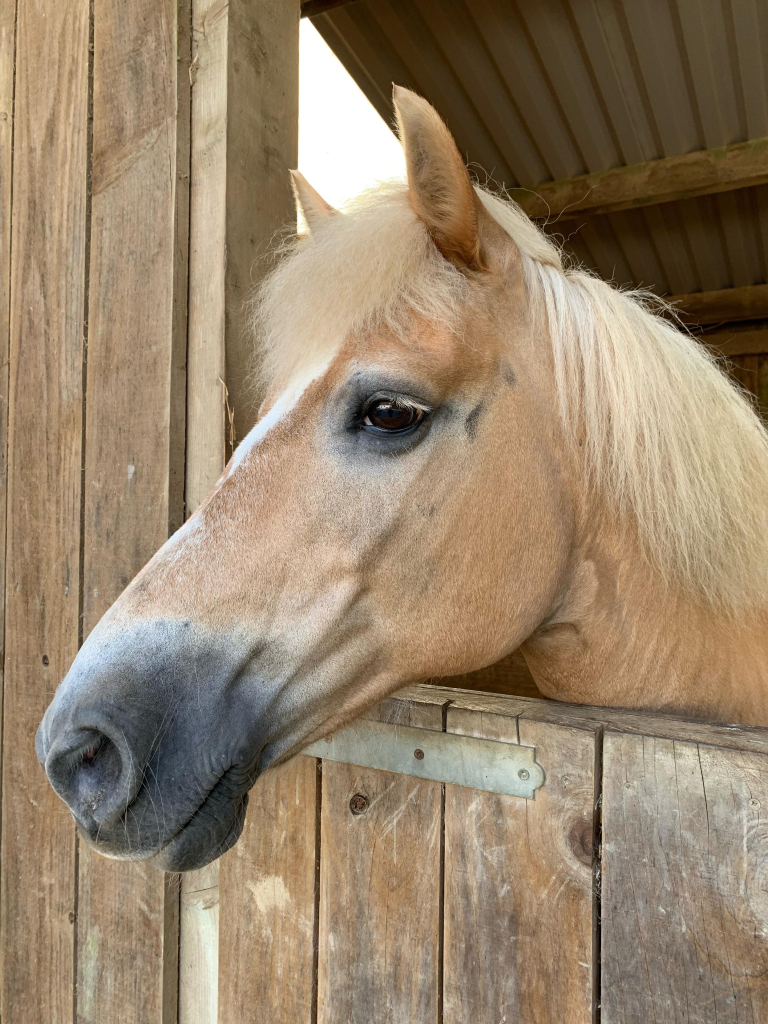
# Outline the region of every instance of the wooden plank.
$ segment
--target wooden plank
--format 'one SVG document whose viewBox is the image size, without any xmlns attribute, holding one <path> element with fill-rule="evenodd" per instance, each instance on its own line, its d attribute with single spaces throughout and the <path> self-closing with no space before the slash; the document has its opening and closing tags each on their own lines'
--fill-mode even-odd
<svg viewBox="0 0 768 1024">
<path fill-rule="evenodd" d="M 251 386 L 249 378 L 254 367 L 252 338 L 243 316 L 244 302 L 269 265 L 262 259 L 278 229 L 295 222 L 294 204 L 287 170 L 298 162 L 298 106 L 299 0 L 230 0 L 226 6 L 228 21 L 226 194 L 227 198 L 225 307 L 226 325 L 226 379 L 234 414 L 234 426 L 237 438 L 243 438 L 255 421 L 260 400 L 257 388 Z"/>
<path fill-rule="evenodd" d="M 760 356 L 758 362 L 758 391 L 757 389 L 758 404 L 763 417 L 768 420 L 768 354 Z"/>
<path fill-rule="evenodd" d="M 707 332 L 696 336 L 717 354 L 732 357 L 761 354 L 768 352 L 768 326 L 762 326 L 752 329 L 741 329 L 737 327 L 726 330 Z"/>
<path fill-rule="evenodd" d="M 724 323 L 768 318 L 768 284 L 760 284 L 671 296 L 666 299 L 674 308 L 684 323 L 689 326 Z"/>
<path fill-rule="evenodd" d="M 178 119 L 178 89 L 189 90 L 189 76 L 177 75 L 177 0 L 139 0 L 119 9 L 109 0 L 94 0 L 93 141 L 89 319 L 85 453 L 83 627 L 86 634 L 167 537 L 170 523 L 181 521 L 183 510 L 170 505 L 182 497 L 177 484 L 184 467 L 171 463 L 182 449 L 172 431 L 172 389 L 178 383 L 176 346 L 185 333 L 174 288 L 182 278 L 176 261 L 185 261 L 186 244 L 179 236 L 177 196 L 179 149 L 186 152 L 188 125 Z M 178 885 L 166 887 L 163 875 L 151 866 L 104 859 L 81 847 L 79 881 L 77 1020 L 83 1024 L 94 1022 L 158 1024 L 176 1019 Z"/>
<path fill-rule="evenodd" d="M 79 579 L 83 349 L 86 225 L 88 3 L 80 0 L 65 4 L 42 0 L 17 6 L 10 324 L 10 370 L 7 563 L 6 592 L 2 842 L 0 918 L 0 1016 L 13 1024 L 67 1023 L 73 1020 L 74 923 L 76 907 L 74 831 L 70 815 L 51 789 L 36 761 L 31 740 L 56 686 L 77 652 Z"/>
<path fill-rule="evenodd" d="M 317 1024 L 369 1024 L 374 1021 L 430 1023 L 439 1021 L 441 823 L 443 787 L 438 783 L 326 761 L 322 762 L 322 811 Z M 421 705 L 401 710 L 401 724 L 441 731 L 442 715 L 440 707 Z M 361 813 L 353 813 L 351 799 L 361 800 Z"/>
<path fill-rule="evenodd" d="M 768 837 L 764 817 L 768 799 L 768 757 L 760 755 L 638 736 L 605 734 L 604 753 L 602 897 L 602 1021 L 606 1024 L 710 1024 L 741 1021 L 757 1024 L 768 1019 L 768 911 L 765 898 L 765 867 L 768 862 Z"/>
<path fill-rule="evenodd" d="M 219 863 L 216 861 L 201 869 L 185 873 L 181 877 L 180 935 L 179 948 L 179 1005 L 178 1024 L 216 1024 L 218 1017 L 218 940 L 219 918 Z"/>
<path fill-rule="evenodd" d="M 193 26 L 190 65 L 192 135 L 190 163 L 189 317 L 188 321 L 187 384 L 186 507 L 190 515 L 198 507 L 223 470 L 225 460 L 224 395 L 225 356 L 224 280 L 226 256 L 224 165 L 226 158 L 226 78 L 227 32 L 226 6 L 205 0 L 192 5 Z M 218 1016 L 218 973 L 219 865 L 217 861 L 200 870 L 181 875 L 179 963 L 179 1024 L 215 1024 Z"/>
<path fill-rule="evenodd" d="M 16 4 L 7 2 L 0 5 L 0 635 L 5 641 L 5 581 L 8 448 L 8 410 L 9 388 L 11 249 L 12 159 Z M 2 709 L 0 705 L 0 786 L 2 762 Z M 3 682 L 4 664 L 0 663 L 0 690 Z"/>
<path fill-rule="evenodd" d="M 445 786 L 445 932 L 443 1021 L 447 1024 L 499 1024 L 500 1020 L 522 1024 L 586 1024 L 593 1019 L 593 955 L 594 903 L 592 891 L 597 732 L 544 723 L 520 721 L 519 742 L 534 746 L 548 779 L 532 801 Z M 518 742 L 518 723 L 514 718 L 447 709 L 447 731 Z"/>
<path fill-rule="evenodd" d="M 742 725 L 721 725 L 630 709 L 599 707 L 563 703 L 551 700 L 541 700 L 524 697 L 463 691 L 451 688 L 422 684 L 402 690 L 383 704 L 383 708 L 393 704 L 393 714 L 403 713 L 397 710 L 409 702 L 445 705 L 451 711 L 462 709 L 580 728 L 602 727 L 616 731 L 657 736 L 768 754 L 768 729 Z"/>
<path fill-rule="evenodd" d="M 314 17 L 339 7 L 356 1 L 354 0 L 301 0 L 301 17 Z"/>
<path fill-rule="evenodd" d="M 227 7 L 216 0 L 193 0 L 190 73 L 192 130 L 190 161 L 189 316 L 188 321 L 187 382 L 186 509 L 191 515 L 216 483 L 225 465 L 225 339 L 227 44 L 228 32 Z M 216 1024 L 218 1013 L 218 970 L 219 862 L 181 876 L 179 963 L 179 1024 Z"/>
<path fill-rule="evenodd" d="M 227 7 L 216 0 L 195 0 L 193 6 L 192 60 L 191 64 L 193 129 L 191 150 L 189 306 L 187 413 L 186 498 L 190 513 L 199 506 L 218 478 L 225 464 L 225 404 L 224 400 L 225 356 L 225 274 L 227 254 L 226 222 L 227 98 L 227 50 L 228 30 Z"/>
<path fill-rule="evenodd" d="M 311 1024 L 313 1018 L 316 838 L 318 787 L 316 758 L 298 757 L 262 777 L 251 790 L 247 817 L 242 838 L 220 861 L 219 1014 L 220 1024 L 258 1024 L 269 1021 Z"/>
<path fill-rule="evenodd" d="M 535 193 L 513 189 L 509 192 L 530 217 L 540 219 L 560 218 L 559 224 L 578 216 L 591 215 L 641 207 L 762 184 L 768 181 L 768 137 L 712 149 L 684 154 L 537 185 Z"/>
</svg>

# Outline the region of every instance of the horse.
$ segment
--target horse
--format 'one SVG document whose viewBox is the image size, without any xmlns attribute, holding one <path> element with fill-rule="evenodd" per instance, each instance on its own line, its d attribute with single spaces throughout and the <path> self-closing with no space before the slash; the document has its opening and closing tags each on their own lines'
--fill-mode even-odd
<svg viewBox="0 0 768 1024">
<path fill-rule="evenodd" d="M 426 100 L 397 87 L 394 100 L 407 180 L 378 186 L 338 213 L 296 172 L 293 190 L 307 226 L 282 255 L 254 297 L 251 313 L 265 395 L 257 422 L 200 508 L 145 566 L 87 638 L 43 718 L 36 743 L 39 760 L 86 841 L 107 857 L 146 858 L 169 872 L 197 868 L 233 846 L 241 832 L 248 790 L 257 777 L 411 682 L 479 670 L 520 647 L 542 694 L 564 701 L 660 710 L 728 722 L 768 724 L 768 436 L 751 404 L 698 342 L 653 308 L 647 295 L 622 291 L 573 265 L 515 203 L 473 183 L 448 129 Z"/>
</svg>

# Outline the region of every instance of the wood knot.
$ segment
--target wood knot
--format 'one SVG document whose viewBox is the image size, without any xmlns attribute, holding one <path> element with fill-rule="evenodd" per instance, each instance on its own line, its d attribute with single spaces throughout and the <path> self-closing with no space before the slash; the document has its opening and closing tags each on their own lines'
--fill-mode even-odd
<svg viewBox="0 0 768 1024">
<path fill-rule="evenodd" d="M 591 868 L 593 856 L 593 831 L 592 822 L 579 818 L 573 822 L 568 834 L 568 845 L 577 859 L 583 864 Z"/>
</svg>

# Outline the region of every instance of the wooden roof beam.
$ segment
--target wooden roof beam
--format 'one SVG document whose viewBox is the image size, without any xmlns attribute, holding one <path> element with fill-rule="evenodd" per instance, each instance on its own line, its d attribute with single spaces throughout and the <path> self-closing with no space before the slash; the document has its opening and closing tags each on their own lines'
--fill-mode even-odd
<svg viewBox="0 0 768 1024">
<path fill-rule="evenodd" d="M 346 5 L 356 0 L 301 0 L 301 17 L 313 17 L 330 11 L 338 7 Z"/>
<path fill-rule="evenodd" d="M 755 285 L 671 296 L 666 299 L 670 304 L 674 305 L 683 323 L 691 327 L 749 320 L 768 319 L 768 284 Z"/>
<path fill-rule="evenodd" d="M 511 189 L 510 194 L 531 218 L 564 221 L 585 214 L 591 215 L 635 208 L 758 185 L 768 182 L 768 136 L 741 143 L 617 168 L 535 186 L 535 190 Z"/>
</svg>

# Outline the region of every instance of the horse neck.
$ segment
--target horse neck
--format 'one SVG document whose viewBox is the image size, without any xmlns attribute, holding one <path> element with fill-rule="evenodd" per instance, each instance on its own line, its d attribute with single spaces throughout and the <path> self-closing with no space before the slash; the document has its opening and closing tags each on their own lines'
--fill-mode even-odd
<svg viewBox="0 0 768 1024">
<path fill-rule="evenodd" d="M 720 721 L 768 725 L 768 608 L 735 616 L 717 610 L 667 585 L 641 552 L 638 540 L 603 517 L 589 518 L 600 526 L 586 529 L 576 543 L 560 597 L 548 618 L 522 647 L 539 689 L 551 698 L 582 703 L 657 709 Z"/>
</svg>

